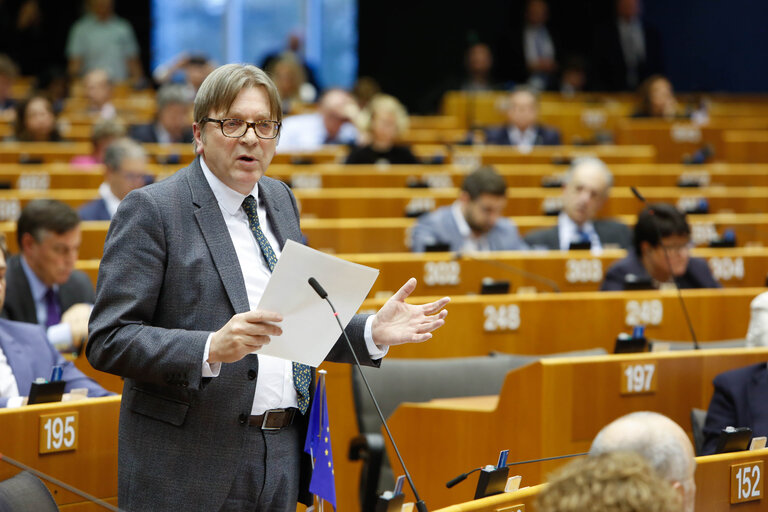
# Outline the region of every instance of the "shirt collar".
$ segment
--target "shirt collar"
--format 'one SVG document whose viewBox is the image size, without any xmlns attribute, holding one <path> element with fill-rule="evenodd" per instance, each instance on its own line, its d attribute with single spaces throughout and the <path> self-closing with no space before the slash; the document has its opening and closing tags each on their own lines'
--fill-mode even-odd
<svg viewBox="0 0 768 512">
<path fill-rule="evenodd" d="M 115 214 L 120 203 L 120 199 L 113 193 L 108 183 L 104 182 L 99 186 L 98 190 L 100 195 L 104 201 L 105 205 L 110 217 L 114 217 Z"/>
<path fill-rule="evenodd" d="M 236 191 L 225 184 L 213 173 L 207 165 L 202 155 L 199 160 L 205 177 L 213 193 L 222 209 L 231 215 L 235 215 L 241 207 L 244 200 L 247 196 Z M 249 195 L 251 195 L 257 200 L 257 206 L 259 201 L 258 186 L 258 181 Z"/>
<path fill-rule="evenodd" d="M 457 201 L 452 204 L 452 213 L 458 229 L 460 234 L 465 238 L 471 237 L 471 229 L 465 218 L 461 208 L 461 203 Z"/>
<path fill-rule="evenodd" d="M 48 288 L 38 277 L 28 264 L 23 254 L 20 258 L 21 264 L 30 286 L 30 290 L 33 298 L 36 303 L 41 301 L 44 297 L 48 289 Z M 54 291 L 58 291 L 58 285 L 54 284 L 53 287 Z"/>
</svg>

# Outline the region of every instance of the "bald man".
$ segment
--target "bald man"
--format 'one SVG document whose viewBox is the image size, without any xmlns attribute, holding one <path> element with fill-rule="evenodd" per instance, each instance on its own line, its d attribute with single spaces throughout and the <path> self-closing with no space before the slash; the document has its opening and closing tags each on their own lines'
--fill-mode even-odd
<svg viewBox="0 0 768 512">
<path fill-rule="evenodd" d="M 318 111 L 314 113 L 291 116 L 284 119 L 277 148 L 277 153 L 293 151 L 313 151 L 319 149 L 324 145 L 349 145 L 355 143 L 358 133 L 353 123 L 359 111 L 354 98 L 348 93 L 341 89 L 332 89 L 325 92 L 318 102 Z"/>
<path fill-rule="evenodd" d="M 681 495 L 684 512 L 693 512 L 695 505 L 696 486 L 694 476 L 696 465 L 693 447 L 687 435 L 679 425 L 667 417 L 654 412 L 644 411 L 629 414 L 619 418 L 602 429 L 595 438 L 589 451 L 590 455 L 619 451 L 630 451 L 638 453 L 646 459 L 660 476 L 671 484 Z"/>
<path fill-rule="evenodd" d="M 626 225 L 612 220 L 596 218 L 608 198 L 613 181 L 612 173 L 602 161 L 596 158 L 581 158 L 574 161 L 565 176 L 562 197 L 563 208 L 558 217 L 557 226 L 528 233 L 525 238 L 526 243 L 535 249 L 569 250 L 571 244 L 589 242 L 591 248 L 596 249 L 612 247 L 627 249 L 632 248 L 632 236 L 630 230 Z"/>
</svg>

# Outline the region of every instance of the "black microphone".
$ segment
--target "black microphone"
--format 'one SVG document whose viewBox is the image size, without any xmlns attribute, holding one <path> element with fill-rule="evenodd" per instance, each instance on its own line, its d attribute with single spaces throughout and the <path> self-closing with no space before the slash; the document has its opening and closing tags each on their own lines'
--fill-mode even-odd
<svg viewBox="0 0 768 512">
<path fill-rule="evenodd" d="M 457 260 L 463 257 L 479 262 L 494 266 L 508 272 L 520 275 L 524 277 L 543 284 L 551 288 L 555 292 L 560 293 L 561 291 L 556 282 L 550 279 L 514 266 L 492 259 L 477 258 L 470 253 L 455 252 L 453 258 Z"/>
<path fill-rule="evenodd" d="M 336 310 L 329 298 L 327 293 L 324 289 L 314 277 L 309 277 L 308 282 L 310 285 L 322 299 L 327 301 L 340 328 L 343 334 L 347 344 L 354 358 L 355 364 L 373 402 L 389 439 L 393 446 L 395 452 L 404 471 L 406 477 L 413 492 L 416 502 L 416 507 L 419 512 L 427 512 L 426 504 L 421 500 L 409 472 L 401 455 L 378 403 L 364 373 L 363 372 L 357 356 Z"/>
<path fill-rule="evenodd" d="M 664 251 L 665 257 L 677 294 L 693 343 L 695 351 L 700 349 L 700 347 L 692 323 L 679 286 L 676 278 L 672 272 L 671 262 L 668 249 L 662 244 L 662 235 L 658 223 L 654 221 L 653 223 L 659 240 L 659 243 Z M 642 194 L 633 186 L 629 186 L 634 196 L 647 206 L 648 208 L 649 204 Z M 655 215 L 655 211 L 651 208 L 649 212 Z"/>
<path fill-rule="evenodd" d="M 28 472 L 41 479 L 45 480 L 87 500 L 111 511 L 118 512 L 122 512 L 122 510 L 96 497 L 67 484 L 53 477 L 39 471 L 19 461 L 0 453 L 0 460 Z"/>
<path fill-rule="evenodd" d="M 508 463 L 506 466 L 507 467 L 532 463 L 542 462 L 566 458 L 588 455 L 586 451 L 585 453 L 581 453 L 565 455 L 522 461 Z M 473 473 L 477 471 L 482 470 L 485 466 L 472 469 L 471 471 L 462 474 L 447 482 L 445 487 L 451 488 L 464 480 Z"/>
</svg>

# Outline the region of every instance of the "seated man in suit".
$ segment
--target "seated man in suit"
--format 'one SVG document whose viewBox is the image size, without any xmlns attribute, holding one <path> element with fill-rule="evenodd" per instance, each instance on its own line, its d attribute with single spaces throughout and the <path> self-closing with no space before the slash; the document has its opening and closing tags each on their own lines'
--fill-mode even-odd
<svg viewBox="0 0 768 512">
<path fill-rule="evenodd" d="M 539 108 L 538 94 L 528 87 L 522 86 L 514 89 L 509 96 L 507 113 L 508 124 L 501 127 L 487 129 L 485 136 L 485 143 L 491 145 L 513 145 L 523 152 L 529 152 L 534 146 L 543 145 L 561 145 L 560 133 L 555 129 L 538 124 Z"/>
<path fill-rule="evenodd" d="M 0 407 L 17 407 L 26 404 L 26 396 L 33 381 L 39 377 L 49 379 L 54 365 L 62 366 L 62 379 L 66 382 L 65 393 L 77 388 L 87 388 L 89 396 L 97 397 L 111 394 L 85 375 L 70 361 L 64 359 L 47 341 L 45 331 L 37 325 L 0 319 Z M 0 251 L 0 308 L 4 302 L 6 289 L 6 270 L 5 245 L 4 239 L 0 243 L 3 247 Z"/>
<path fill-rule="evenodd" d="M 63 202 L 47 199 L 37 199 L 29 202 L 22 211 L 17 226 L 17 236 L 20 254 L 8 258 L 7 283 L 7 299 L 2 309 L 2 316 L 11 320 L 36 324 L 46 328 L 49 341 L 60 350 L 77 349 L 88 335 L 87 323 L 95 296 L 93 285 L 86 274 L 74 268 L 81 242 L 80 220 L 76 211 Z"/>
<path fill-rule="evenodd" d="M 639 215 L 634 230 L 634 250 L 629 251 L 625 258 L 613 264 L 606 273 L 600 290 L 624 290 L 629 286 L 635 288 L 658 288 L 672 283 L 673 278 L 679 288 L 717 288 L 722 286 L 714 279 L 705 259 L 690 257 L 690 228 L 684 214 L 671 205 L 660 203 L 647 206 Z"/>
<path fill-rule="evenodd" d="M 713 382 L 714 386 L 714 393 L 709 405 L 704 428 L 704 439 L 703 455 L 713 454 L 716 450 L 718 438 L 722 429 L 728 426 L 737 427 L 748 427 L 752 429 L 754 436 L 768 436 L 768 366 L 764 363 L 752 365 L 727 371 L 716 376 Z"/>
<path fill-rule="evenodd" d="M 450 206 L 446 206 L 421 216 L 411 232 L 411 250 L 415 252 L 423 252 L 433 246 L 447 245 L 449 251 L 480 251 L 523 250 L 528 248 L 519 235 L 515 224 L 503 216 L 507 201 L 506 194 L 506 182 L 492 167 L 481 167 L 467 176 L 464 181 L 458 200 Z"/>
<path fill-rule="evenodd" d="M 589 451 L 590 456 L 613 452 L 636 452 L 645 458 L 660 477 L 670 483 L 675 490 L 681 494 L 683 512 L 694 512 L 696 489 L 695 475 L 696 464 L 693 446 L 684 430 L 675 422 L 661 414 L 647 411 L 640 411 L 628 414 L 615 420 L 603 428 L 594 439 Z"/>
<path fill-rule="evenodd" d="M 613 179 L 612 174 L 604 163 L 596 158 L 583 158 L 575 160 L 565 176 L 562 197 L 563 209 L 558 218 L 558 225 L 552 228 L 533 231 L 525 236 L 525 240 L 531 247 L 555 250 L 568 250 L 572 243 L 589 243 L 592 248 L 599 249 L 611 245 L 626 249 L 631 248 L 632 242 L 630 230 L 626 225 L 610 220 L 595 220 L 596 216 L 608 198 Z"/>
<path fill-rule="evenodd" d="M 141 143 L 158 143 L 162 144 L 183 143 L 193 143 L 193 136 L 190 124 L 192 107 L 188 95 L 183 86 L 179 85 L 166 85 L 158 91 L 156 100 L 157 104 L 157 114 L 155 123 L 132 126 L 129 132 L 131 138 Z"/>
<path fill-rule="evenodd" d="M 100 198 L 85 204 L 79 210 L 80 218 L 85 221 L 108 221 L 113 217 L 121 201 L 127 193 L 146 184 L 147 174 L 146 175 L 147 157 L 141 145 L 128 138 L 121 138 L 111 143 L 106 149 L 104 158 L 105 170 L 104 176 L 105 180 L 99 187 Z"/>
</svg>

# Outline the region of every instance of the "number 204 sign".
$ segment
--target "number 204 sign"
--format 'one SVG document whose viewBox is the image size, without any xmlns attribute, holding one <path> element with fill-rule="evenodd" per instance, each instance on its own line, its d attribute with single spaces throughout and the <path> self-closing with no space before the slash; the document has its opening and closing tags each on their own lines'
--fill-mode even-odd
<svg viewBox="0 0 768 512">
<path fill-rule="evenodd" d="M 39 443 L 39 453 L 41 454 L 73 450 L 77 450 L 78 432 L 78 412 L 67 412 L 40 416 Z"/>
</svg>

